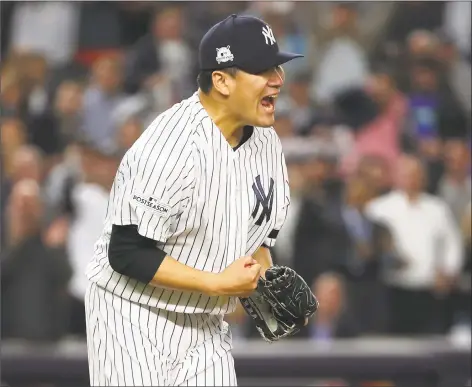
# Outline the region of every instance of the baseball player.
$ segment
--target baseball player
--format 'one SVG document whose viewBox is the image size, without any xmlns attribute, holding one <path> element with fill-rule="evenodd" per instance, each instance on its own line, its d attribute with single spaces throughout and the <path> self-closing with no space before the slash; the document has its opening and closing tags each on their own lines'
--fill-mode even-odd
<svg viewBox="0 0 472 387">
<path fill-rule="evenodd" d="M 194 95 L 160 114 L 128 151 L 121 162 L 111 191 L 103 233 L 95 246 L 95 255 L 86 272 L 90 282 L 85 299 L 87 319 L 87 339 L 90 380 L 92 385 L 149 386 L 237 386 L 231 347 L 231 334 L 222 317 L 234 310 L 239 296 L 247 301 L 272 263 L 269 250 L 284 222 L 289 204 L 289 191 L 285 163 L 280 142 L 273 128 L 276 99 L 284 82 L 284 74 L 280 65 L 301 55 L 280 52 L 270 26 L 254 17 L 232 15 L 211 28 L 203 38 L 199 48 L 199 89 Z"/>
</svg>

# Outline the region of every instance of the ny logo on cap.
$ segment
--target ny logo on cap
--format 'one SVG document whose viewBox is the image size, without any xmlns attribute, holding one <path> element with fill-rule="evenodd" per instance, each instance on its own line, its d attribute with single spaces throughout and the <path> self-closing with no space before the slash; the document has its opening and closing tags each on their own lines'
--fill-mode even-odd
<svg viewBox="0 0 472 387">
<path fill-rule="evenodd" d="M 276 41 L 271 28 L 267 25 L 266 26 L 262 28 L 262 33 L 265 39 L 265 43 L 268 45 L 273 45 Z"/>
</svg>

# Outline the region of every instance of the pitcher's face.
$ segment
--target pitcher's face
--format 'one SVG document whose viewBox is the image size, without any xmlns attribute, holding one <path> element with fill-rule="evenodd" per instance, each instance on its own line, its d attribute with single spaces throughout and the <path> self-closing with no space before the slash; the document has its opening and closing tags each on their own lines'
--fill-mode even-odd
<svg viewBox="0 0 472 387">
<path fill-rule="evenodd" d="M 285 74 L 281 66 L 277 66 L 258 74 L 252 74 L 239 70 L 230 83 L 230 93 L 227 101 L 230 109 L 237 118 L 249 125 L 264 127 L 274 126 L 276 105 L 276 101 L 285 80 Z"/>
</svg>

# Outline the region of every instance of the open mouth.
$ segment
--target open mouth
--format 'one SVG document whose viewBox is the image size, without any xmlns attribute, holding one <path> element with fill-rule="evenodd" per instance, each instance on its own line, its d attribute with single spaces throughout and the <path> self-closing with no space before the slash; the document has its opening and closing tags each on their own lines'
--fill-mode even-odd
<svg viewBox="0 0 472 387">
<path fill-rule="evenodd" d="M 272 94 L 274 95 L 269 95 L 262 98 L 261 103 L 261 104 L 266 111 L 270 113 L 273 113 L 275 110 L 275 101 L 278 95 L 276 94 Z"/>
</svg>

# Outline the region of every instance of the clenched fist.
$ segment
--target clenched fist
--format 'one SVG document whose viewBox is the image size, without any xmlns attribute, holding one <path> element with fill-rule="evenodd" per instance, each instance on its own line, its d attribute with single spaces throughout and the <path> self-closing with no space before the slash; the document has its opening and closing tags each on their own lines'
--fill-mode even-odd
<svg viewBox="0 0 472 387">
<path fill-rule="evenodd" d="M 223 271 L 214 277 L 212 287 L 216 295 L 236 296 L 241 297 L 248 296 L 256 289 L 258 280 L 260 276 L 261 265 L 258 264 L 256 260 L 249 256 L 245 256 L 236 260 Z"/>
</svg>

